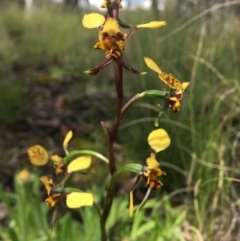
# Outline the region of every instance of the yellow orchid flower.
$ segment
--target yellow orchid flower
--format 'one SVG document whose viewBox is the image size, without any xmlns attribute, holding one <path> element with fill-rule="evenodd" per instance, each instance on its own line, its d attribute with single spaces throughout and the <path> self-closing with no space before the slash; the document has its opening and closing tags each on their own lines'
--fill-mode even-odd
<svg viewBox="0 0 240 241">
<path fill-rule="evenodd" d="M 84 15 L 82 23 L 85 28 L 93 28 L 95 27 L 99 29 L 99 41 L 94 46 L 95 49 L 99 49 L 107 51 L 105 55 L 106 59 L 102 63 L 96 67 L 85 72 L 85 73 L 94 75 L 114 61 L 121 65 L 122 67 L 135 74 L 145 74 L 136 70 L 127 64 L 122 60 L 122 56 L 121 52 L 126 49 L 125 44 L 124 46 L 124 41 L 131 36 L 132 36 L 135 31 L 140 28 L 159 28 L 167 23 L 163 21 L 155 21 L 145 24 L 136 25 L 134 29 L 128 34 L 124 33 L 120 30 L 119 21 L 118 19 L 111 16 L 105 19 L 101 14 L 95 13 Z M 109 4 L 109 0 L 103 5 Z"/>
<path fill-rule="evenodd" d="M 169 96 L 166 97 L 166 104 L 171 108 L 173 112 L 175 112 L 179 111 L 181 107 L 180 102 L 180 101 L 183 97 L 183 94 L 185 90 L 190 83 L 191 82 L 181 82 L 177 77 L 170 73 L 164 72 L 162 72 L 162 71 L 152 59 L 145 57 L 144 56 L 144 60 L 147 66 L 154 71 L 158 73 L 158 77 L 166 84 L 170 87 L 171 91 Z"/>
<path fill-rule="evenodd" d="M 148 187 L 148 189 L 145 196 L 140 205 L 137 211 L 137 212 L 143 207 L 146 202 L 151 191 L 159 188 L 163 185 L 161 181 L 159 180 L 158 179 L 159 176 L 166 175 L 166 173 L 160 169 L 160 167 L 159 163 L 155 160 L 156 155 L 155 153 L 151 153 L 150 157 L 146 159 L 147 166 L 144 167 L 142 171 L 142 172 L 139 173 L 135 182 L 130 192 L 129 209 L 129 213 L 131 218 L 132 217 L 134 209 L 133 191 L 134 191 L 141 177 L 144 179 L 145 183 L 145 187 Z"/>
<path fill-rule="evenodd" d="M 48 197 L 45 201 L 48 206 L 50 207 L 54 207 L 58 201 L 62 198 L 62 194 L 60 193 L 54 193 L 54 188 L 56 187 L 55 184 L 54 184 L 52 179 L 50 179 L 46 176 L 42 176 L 40 179 L 40 180 L 44 185 L 46 189 Z"/>
<path fill-rule="evenodd" d="M 57 155 L 53 155 L 52 154 L 51 159 L 54 163 L 55 174 L 57 175 L 63 172 L 65 173 L 67 170 L 66 165 L 63 161 L 63 158 Z M 66 155 L 69 153 L 68 150 L 67 151 L 69 141 L 72 139 L 73 135 L 73 133 L 71 129 L 70 131 L 68 131 L 64 139 L 63 144 L 63 149 Z"/>
<path fill-rule="evenodd" d="M 100 14 L 96 13 L 92 13 L 90 14 L 84 15 L 84 17 L 82 21 L 82 23 L 85 28 L 89 28 L 98 27 L 99 29 L 99 42 L 97 42 L 94 46 L 95 49 L 107 50 L 106 59 L 110 56 L 115 56 L 113 57 L 119 58 L 121 55 L 121 51 L 126 49 L 126 48 L 122 42 L 126 40 L 127 34 L 121 32 L 119 25 L 117 20 L 109 16 L 106 20 L 105 17 Z"/>
<path fill-rule="evenodd" d="M 44 185 L 47 191 L 48 197 L 45 201 L 48 206 L 52 208 L 53 207 L 56 205 L 59 200 L 66 196 L 66 205 L 70 208 L 78 208 L 84 206 L 92 206 L 93 204 L 93 195 L 90 193 L 75 192 L 65 193 L 63 188 L 63 191 L 58 191 L 56 185 L 54 184 L 52 179 L 50 179 L 46 176 L 42 176 L 40 179 L 40 180 Z"/>
<path fill-rule="evenodd" d="M 157 177 L 162 175 L 166 175 L 166 173 L 160 169 L 160 165 L 159 164 L 156 160 L 155 158 L 155 154 L 151 153 L 151 156 L 146 160 L 147 164 L 147 168 L 144 170 L 143 174 L 143 178 L 144 178 L 146 183 L 145 184 L 146 187 L 150 187 L 152 189 L 157 189 L 163 185 L 160 180 L 157 179 Z"/>
</svg>

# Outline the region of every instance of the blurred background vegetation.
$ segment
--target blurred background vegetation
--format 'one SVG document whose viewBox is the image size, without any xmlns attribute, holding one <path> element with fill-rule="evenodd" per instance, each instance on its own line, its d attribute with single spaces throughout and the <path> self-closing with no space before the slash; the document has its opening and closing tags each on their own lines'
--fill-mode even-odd
<svg viewBox="0 0 240 241">
<path fill-rule="evenodd" d="M 119 187 L 108 225 L 110 240 L 146 240 L 146 237 L 154 241 L 195 240 L 239 240 L 240 234 L 240 197 L 240 97 L 240 1 L 207 0 L 197 1 L 166 0 L 163 10 L 158 10 L 157 1 L 152 1 L 152 9 L 121 10 L 121 19 L 133 26 L 157 19 L 166 21 L 168 25 L 157 30 L 141 29 L 126 42 L 127 50 L 123 53 L 125 61 L 140 71 L 148 71 L 147 75 L 139 76 L 124 72 L 124 97 L 126 101 L 136 94 L 148 89 L 165 89 L 155 73 L 148 69 L 143 60 L 144 56 L 152 58 L 163 71 L 174 73 L 180 80 L 191 82 L 182 101 L 182 107 L 179 113 L 166 112 L 160 122 L 159 126 L 165 128 L 172 141 L 168 149 L 158 154 L 157 159 L 168 176 L 161 178 L 164 186 L 154 194 L 143 211 L 131 220 L 128 216 L 128 193 L 133 176 L 129 173 L 119 181 Z M 110 125 L 115 117 L 116 99 L 111 65 L 95 76 L 87 76 L 82 72 L 98 65 L 104 59 L 104 52 L 94 50 L 93 46 L 98 39 L 96 30 L 85 30 L 80 23 L 84 14 L 94 10 L 78 8 L 76 1 L 65 1 L 62 5 L 45 0 L 36 0 L 30 11 L 24 7 L 24 2 L 11 0 L 7 1 L 1 0 L 0 5 L 0 188 L 0 240 L 51 240 L 49 225 L 51 213 L 45 205 L 43 187 L 39 187 L 38 179 L 40 175 L 52 174 L 51 166 L 36 169 L 30 165 L 25 151 L 28 147 L 35 144 L 41 144 L 52 153 L 62 155 L 61 144 L 67 130 L 72 129 L 75 135 L 70 148 L 80 149 L 87 148 L 106 154 L 100 120 Z M 124 116 L 115 148 L 118 165 L 132 161 L 144 164 L 149 154 L 149 149 L 146 139 L 149 132 L 154 129 L 154 121 L 159 112 L 158 101 L 147 99 L 137 102 Z M 99 234 L 95 227 L 99 224 L 96 215 L 90 208 L 83 208 L 78 212 L 62 211 L 56 240 L 99 240 Z M 106 187 L 107 166 L 94 160 L 92 169 L 96 173 L 82 178 L 77 175 L 72 181 L 77 186 L 80 177 L 82 186 L 92 190 L 101 203 Z M 25 169 L 32 173 L 26 181 L 19 180 L 18 173 Z M 136 192 L 140 201 L 146 189 L 142 186 Z"/>
</svg>

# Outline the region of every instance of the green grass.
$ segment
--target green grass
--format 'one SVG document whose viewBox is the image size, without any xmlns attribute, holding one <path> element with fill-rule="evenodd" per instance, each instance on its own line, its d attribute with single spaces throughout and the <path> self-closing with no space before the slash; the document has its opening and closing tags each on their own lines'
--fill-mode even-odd
<svg viewBox="0 0 240 241">
<path fill-rule="evenodd" d="M 147 216 L 143 215 L 143 211 L 132 220 L 127 215 L 127 195 L 122 199 L 116 199 L 112 212 L 116 212 L 118 202 L 123 202 L 120 216 L 110 215 L 108 229 L 115 241 L 120 237 L 126 240 L 145 240 L 151 228 L 155 240 L 174 240 L 171 235 L 180 232 L 180 225 L 184 221 L 187 226 L 186 233 L 195 237 L 201 234 L 204 240 L 218 240 L 225 235 L 226 240 L 235 240 L 235 229 L 228 233 L 230 224 L 234 225 L 238 206 L 239 190 L 235 184 L 240 170 L 239 165 L 239 120 L 240 70 L 239 47 L 240 33 L 237 29 L 240 23 L 240 19 L 234 14 L 235 6 L 230 6 L 228 11 L 217 10 L 212 13 L 211 18 L 204 20 L 205 15 L 175 33 L 173 31 L 199 13 L 192 13 L 191 17 L 177 15 L 170 7 L 162 13 L 161 20 L 166 20 L 168 25 L 156 30 L 140 29 L 126 42 L 127 49 L 124 53 L 124 60 L 138 70 L 149 72 L 144 76 L 136 76 L 124 71 L 124 88 L 126 101 L 136 93 L 149 89 L 165 89 L 154 72 L 147 68 L 143 60 L 144 56 L 152 58 L 163 71 L 174 73 L 181 81 L 190 81 L 191 83 L 184 95 L 181 111 L 177 113 L 166 112 L 160 122 L 160 126 L 167 130 L 171 139 L 171 147 L 157 155 L 163 170 L 167 172 L 167 176 L 161 179 L 164 184 L 162 188 L 169 198 L 164 199 L 161 191 L 157 191 L 154 199 L 148 203 L 158 207 Z M 104 150 L 102 143 L 102 131 L 98 121 L 112 121 L 115 114 L 115 95 L 112 77 L 112 66 L 108 67 L 96 76 L 86 76 L 82 72 L 97 65 L 103 60 L 104 52 L 92 49 L 97 39 L 97 30 L 88 30 L 81 27 L 82 12 L 73 11 L 54 6 L 35 9 L 32 19 L 25 18 L 22 10 L 15 6 L 6 7 L 0 10 L 0 57 L 1 87 L 0 103 L 7 103 L 7 105 L 0 104 L 0 121 L 16 126 L 22 118 L 21 114 L 28 99 L 26 95 L 29 84 L 36 83 L 53 83 L 57 85 L 63 78 L 70 78 L 66 93 L 69 108 L 81 105 L 87 108 L 84 116 L 76 116 L 77 122 L 80 126 L 87 126 L 91 131 L 85 134 L 91 141 L 93 148 Z M 48 211 L 44 203 L 40 202 L 38 182 L 36 178 L 34 190 L 31 185 L 27 187 L 16 184 L 14 194 L 2 193 L 1 198 L 7 206 L 10 216 L 9 229 L 3 227 L 1 232 L 3 240 L 48 240 L 50 233 L 47 220 Z M 145 99 L 134 104 L 123 118 L 119 141 L 122 148 L 118 154 L 118 162 L 137 162 L 144 163 L 149 154 L 147 135 L 154 128 L 154 120 L 158 114 L 157 104 L 162 103 L 151 99 Z M 90 209 L 79 210 L 83 223 L 75 221 L 69 213 L 59 220 L 59 240 L 78 239 L 84 233 L 86 240 L 95 240 L 90 235 L 93 230 L 89 227 L 96 214 Z M 134 26 L 139 20 L 133 12 L 123 12 L 121 18 Z M 153 13 L 140 10 L 137 14 L 141 14 L 141 23 L 153 20 Z M 29 202 L 31 195 L 35 197 L 37 209 Z M 183 231 L 175 240 L 182 240 Z M 68 233 L 72 234 L 71 239 Z M 14 212 L 14 208 L 19 212 Z"/>
</svg>

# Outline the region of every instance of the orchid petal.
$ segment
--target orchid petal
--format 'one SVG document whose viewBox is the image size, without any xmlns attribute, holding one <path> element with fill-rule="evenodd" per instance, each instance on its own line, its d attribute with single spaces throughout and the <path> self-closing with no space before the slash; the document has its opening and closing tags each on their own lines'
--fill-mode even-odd
<svg viewBox="0 0 240 241">
<path fill-rule="evenodd" d="M 127 35 L 127 34 L 121 32 L 120 28 L 119 27 L 118 21 L 116 19 L 109 17 L 108 17 L 105 23 L 101 32 L 106 33 L 110 36 L 117 36 L 120 32 L 120 34 L 122 38 L 121 40 L 125 40 Z"/>
<path fill-rule="evenodd" d="M 164 129 L 158 129 L 151 132 L 148 137 L 148 142 L 151 147 L 156 153 L 165 149 L 169 146 L 171 141 L 167 133 Z"/>
<path fill-rule="evenodd" d="M 47 191 L 48 197 L 50 194 L 51 189 L 56 185 L 53 184 L 53 180 L 48 178 L 47 176 L 44 176 L 40 177 L 40 180 L 44 185 Z"/>
<path fill-rule="evenodd" d="M 85 14 L 82 21 L 83 27 L 88 28 L 97 28 L 103 24 L 105 20 L 105 17 L 103 15 L 96 13 L 91 13 L 89 14 Z"/>
<path fill-rule="evenodd" d="M 52 155 L 51 158 L 52 161 L 56 163 L 61 163 L 63 160 L 63 158 L 57 155 Z"/>
<path fill-rule="evenodd" d="M 183 81 L 182 86 L 183 91 L 187 88 L 190 83 L 191 82 L 184 82 Z"/>
<path fill-rule="evenodd" d="M 91 157 L 89 156 L 83 156 L 79 157 L 74 160 L 68 165 L 67 169 L 68 173 L 77 171 L 85 169 L 89 167 L 91 163 Z"/>
<path fill-rule="evenodd" d="M 133 191 L 130 191 L 130 195 L 129 206 L 129 214 L 131 218 L 133 214 L 134 209 L 133 211 L 133 204 L 134 206 L 133 201 Z"/>
<path fill-rule="evenodd" d="M 170 73 L 164 72 L 160 73 L 158 74 L 160 75 L 158 75 L 160 79 L 172 89 L 180 90 L 184 89 L 183 88 L 181 81 L 174 75 Z"/>
<path fill-rule="evenodd" d="M 70 141 L 73 135 L 73 133 L 70 129 L 70 132 L 69 130 L 65 137 L 63 144 L 63 148 L 66 154 L 67 153 L 68 153 L 67 149 L 69 141 Z"/>
<path fill-rule="evenodd" d="M 147 66 L 154 71 L 160 74 L 161 73 L 163 72 L 161 70 L 157 65 L 152 59 L 145 57 L 144 56 L 144 60 Z"/>
<path fill-rule="evenodd" d="M 164 21 L 154 21 L 144 24 L 137 25 L 137 28 L 151 28 L 155 29 L 153 28 L 158 28 L 162 26 L 166 25 L 168 24 Z"/>
<path fill-rule="evenodd" d="M 92 206 L 93 204 L 93 195 L 90 193 L 72 192 L 71 193 L 67 195 L 66 201 L 66 205 L 70 208 L 78 208 L 84 206 Z"/>
<path fill-rule="evenodd" d="M 149 169 L 155 169 L 159 167 L 159 163 L 156 161 L 155 156 L 152 152 L 151 155 L 148 159 L 147 157 L 146 163 L 147 161 L 147 165 Z"/>
<path fill-rule="evenodd" d="M 40 145 L 36 145 L 29 148 L 28 147 L 27 153 L 31 163 L 36 166 L 40 166 L 45 165 L 48 161 L 49 157 L 47 151 Z"/>
</svg>

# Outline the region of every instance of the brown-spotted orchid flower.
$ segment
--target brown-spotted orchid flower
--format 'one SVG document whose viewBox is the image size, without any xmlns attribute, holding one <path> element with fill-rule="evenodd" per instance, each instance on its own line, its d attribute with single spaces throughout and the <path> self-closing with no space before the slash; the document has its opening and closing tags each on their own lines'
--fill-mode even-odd
<svg viewBox="0 0 240 241">
<path fill-rule="evenodd" d="M 151 153 L 149 158 L 146 159 L 147 166 L 143 167 L 141 172 L 138 175 L 135 183 L 132 188 L 130 192 L 130 199 L 129 212 L 131 217 L 133 214 L 133 192 L 141 178 L 145 181 L 145 185 L 148 189 L 145 196 L 140 205 L 137 211 L 137 212 L 143 207 L 147 200 L 151 191 L 151 190 L 155 190 L 159 188 L 163 185 L 161 181 L 158 178 L 159 176 L 166 175 L 166 173 L 160 169 L 160 165 L 157 161 L 156 158 L 156 154 L 161 151 L 167 148 L 170 144 L 170 139 L 167 133 L 164 129 L 158 129 L 151 132 L 148 137 L 148 142 L 151 147 L 153 152 Z"/>
<path fill-rule="evenodd" d="M 52 179 L 50 179 L 46 176 L 41 176 L 40 180 L 44 185 L 46 189 L 48 197 L 45 201 L 48 206 L 52 208 L 56 206 L 56 205 L 62 198 L 66 197 L 66 205 L 70 208 L 78 208 L 84 206 L 92 206 L 93 204 L 93 195 L 90 193 L 78 192 L 74 191 L 72 192 L 67 191 L 67 189 L 59 187 L 54 184 Z"/>
<path fill-rule="evenodd" d="M 126 49 L 124 43 L 137 29 L 142 28 L 159 28 L 167 23 L 163 21 L 155 21 L 145 24 L 141 24 L 136 26 L 129 34 L 123 33 L 120 29 L 119 23 L 116 18 L 110 17 L 105 18 L 102 14 L 94 13 L 84 15 L 82 23 L 85 28 L 99 28 L 99 41 L 94 46 L 95 50 L 96 49 L 106 50 L 105 59 L 101 64 L 96 67 L 85 72 L 85 73 L 94 75 L 114 61 L 121 65 L 122 67 L 135 74 L 146 74 L 136 70 L 129 65 L 123 61 L 121 52 Z"/>
<path fill-rule="evenodd" d="M 166 105 L 170 107 L 171 108 L 173 112 L 178 112 L 180 109 L 181 108 L 180 101 L 183 97 L 183 94 L 185 90 L 190 83 L 191 82 L 181 82 L 177 77 L 170 73 L 164 72 L 161 71 L 161 70 L 152 59 L 145 57 L 144 58 L 145 62 L 148 67 L 154 71 L 158 73 L 158 76 L 160 79 L 162 81 L 167 85 L 170 87 L 170 92 L 167 96 L 166 94 L 165 101 Z"/>
</svg>

